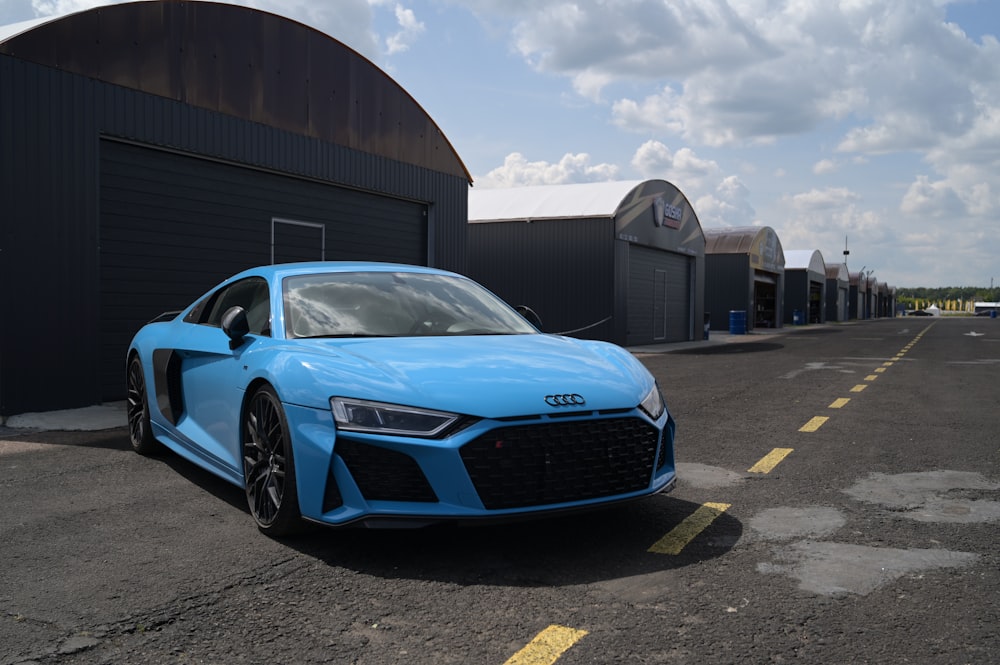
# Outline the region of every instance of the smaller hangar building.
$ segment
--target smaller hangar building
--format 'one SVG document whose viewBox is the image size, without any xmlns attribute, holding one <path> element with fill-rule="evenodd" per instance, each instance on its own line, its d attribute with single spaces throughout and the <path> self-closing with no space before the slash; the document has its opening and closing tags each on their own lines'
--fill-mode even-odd
<svg viewBox="0 0 1000 665">
<path fill-rule="evenodd" d="M 785 257 L 779 238 L 772 228 L 764 226 L 705 229 L 706 245 L 705 253 L 706 275 L 705 306 L 711 317 L 711 330 L 730 330 L 731 312 L 742 313 L 746 329 L 782 327 L 783 319 Z"/>
<path fill-rule="evenodd" d="M 828 264 L 826 268 L 827 285 L 826 292 L 826 320 L 832 322 L 843 322 L 849 320 L 849 310 L 850 279 L 846 264 L 841 263 L 837 264 Z"/>
<path fill-rule="evenodd" d="M 705 284 L 704 235 L 692 205 L 678 188 L 663 179 L 480 190 L 469 192 L 469 274 L 513 305 L 526 305 L 540 316 L 543 330 L 631 346 L 702 339 L 703 300 Z"/>
<path fill-rule="evenodd" d="M 787 250 L 785 254 L 785 291 L 784 324 L 808 324 L 822 323 L 826 321 L 825 303 L 826 285 L 826 265 L 819 250 Z"/>
</svg>

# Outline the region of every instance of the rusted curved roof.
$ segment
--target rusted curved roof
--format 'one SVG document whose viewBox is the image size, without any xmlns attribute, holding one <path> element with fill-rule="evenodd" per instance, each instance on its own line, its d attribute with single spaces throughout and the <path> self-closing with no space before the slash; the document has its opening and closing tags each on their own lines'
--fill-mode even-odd
<svg viewBox="0 0 1000 665">
<path fill-rule="evenodd" d="M 705 230 L 705 254 L 748 254 L 751 267 L 755 269 L 778 273 L 785 272 L 785 256 L 779 239 L 773 228 L 766 226 L 750 226 L 746 227 L 712 228 Z"/>
<path fill-rule="evenodd" d="M 770 227 L 756 226 L 742 227 L 703 228 L 706 238 L 706 253 L 715 253 L 736 254 L 749 252 L 753 244 L 762 233 L 772 232 Z"/>
<path fill-rule="evenodd" d="M 215 2 L 156 0 L 103 6 L 54 19 L 26 22 L 0 31 L 0 54 L 6 55 L 216 111 L 399 161 L 472 180 L 469 172 L 441 130 L 413 98 L 372 62 L 334 38 L 290 19 L 249 8 Z"/>
</svg>

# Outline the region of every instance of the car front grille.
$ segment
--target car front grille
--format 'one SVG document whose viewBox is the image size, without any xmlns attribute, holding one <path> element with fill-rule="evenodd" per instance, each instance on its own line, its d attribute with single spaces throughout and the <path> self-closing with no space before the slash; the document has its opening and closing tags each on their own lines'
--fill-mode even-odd
<svg viewBox="0 0 1000 665">
<path fill-rule="evenodd" d="M 657 429 L 639 418 L 555 422 L 496 428 L 461 447 L 461 457 L 483 504 L 488 510 L 537 506 L 605 497 L 641 490 L 650 485 L 660 436 Z"/>
<path fill-rule="evenodd" d="M 438 498 L 415 460 L 406 454 L 397 451 L 344 439 L 338 439 L 334 450 L 343 460 L 366 500 L 406 501 L 411 502 L 437 502 Z"/>
</svg>

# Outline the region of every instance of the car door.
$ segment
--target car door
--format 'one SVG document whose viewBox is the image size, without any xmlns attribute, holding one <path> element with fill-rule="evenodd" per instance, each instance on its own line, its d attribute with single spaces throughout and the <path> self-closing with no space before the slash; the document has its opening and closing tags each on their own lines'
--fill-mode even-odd
<svg viewBox="0 0 1000 665">
<path fill-rule="evenodd" d="M 180 386 L 184 407 L 184 417 L 178 421 L 177 428 L 184 436 L 197 444 L 206 460 L 235 477 L 242 477 L 240 429 L 240 412 L 245 386 L 245 371 L 241 357 L 256 345 L 266 342 L 270 336 L 270 305 L 268 284 L 263 278 L 251 277 L 225 286 L 198 305 L 188 318 L 189 324 L 174 350 L 181 358 Z M 233 306 L 243 307 L 247 312 L 250 333 L 242 344 L 233 349 L 221 325 L 222 316 Z"/>
</svg>

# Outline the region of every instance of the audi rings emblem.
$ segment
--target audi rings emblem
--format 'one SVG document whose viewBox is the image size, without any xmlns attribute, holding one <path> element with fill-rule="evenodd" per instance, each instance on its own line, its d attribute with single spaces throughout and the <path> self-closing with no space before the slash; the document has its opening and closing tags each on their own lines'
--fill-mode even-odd
<svg viewBox="0 0 1000 665">
<path fill-rule="evenodd" d="M 576 394 L 557 394 L 553 395 L 546 395 L 543 400 L 549 405 L 554 407 L 563 406 L 577 406 L 584 405 L 586 401 L 583 396 Z"/>
</svg>

